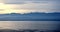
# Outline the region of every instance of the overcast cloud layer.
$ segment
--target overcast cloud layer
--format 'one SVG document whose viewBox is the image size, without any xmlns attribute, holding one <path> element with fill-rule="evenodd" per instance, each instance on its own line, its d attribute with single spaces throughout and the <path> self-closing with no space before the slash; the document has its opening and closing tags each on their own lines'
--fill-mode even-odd
<svg viewBox="0 0 60 32">
<path fill-rule="evenodd" d="M 11 6 L 8 8 L 14 10 L 10 12 L 14 12 L 20 13 L 33 12 L 60 12 L 60 0 L 0 0 L 0 3 L 4 3 L 5 6 Z M 0 10 L 1 10 L 1 9 L 0 8 Z M 3 10 L 4 10 L 4 9 L 3 8 Z"/>
</svg>

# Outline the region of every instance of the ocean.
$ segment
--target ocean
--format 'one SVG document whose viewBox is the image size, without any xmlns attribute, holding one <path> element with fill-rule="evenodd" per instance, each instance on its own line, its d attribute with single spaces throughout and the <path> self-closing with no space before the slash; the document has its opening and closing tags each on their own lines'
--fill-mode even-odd
<svg viewBox="0 0 60 32">
<path fill-rule="evenodd" d="M 0 29 L 13 29 L 17 30 L 22 29 L 34 29 L 47 30 L 56 30 L 60 28 L 60 21 L 0 21 Z"/>
</svg>

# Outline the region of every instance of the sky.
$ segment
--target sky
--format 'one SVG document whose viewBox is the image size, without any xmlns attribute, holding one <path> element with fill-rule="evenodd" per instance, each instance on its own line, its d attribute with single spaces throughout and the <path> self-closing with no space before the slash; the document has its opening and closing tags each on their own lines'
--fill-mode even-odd
<svg viewBox="0 0 60 32">
<path fill-rule="evenodd" d="M 11 13 L 24 13 L 37 12 L 43 12 L 47 13 L 52 12 L 60 12 L 60 0 L 0 0 L 0 14 Z"/>
</svg>

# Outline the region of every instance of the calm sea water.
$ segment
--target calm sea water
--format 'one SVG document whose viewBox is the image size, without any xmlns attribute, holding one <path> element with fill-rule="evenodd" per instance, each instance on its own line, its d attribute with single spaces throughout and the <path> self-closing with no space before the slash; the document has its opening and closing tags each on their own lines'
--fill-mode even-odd
<svg viewBox="0 0 60 32">
<path fill-rule="evenodd" d="M 0 29 L 45 29 L 46 30 L 47 29 L 51 30 L 55 30 L 60 28 L 60 21 L 0 21 Z"/>
</svg>

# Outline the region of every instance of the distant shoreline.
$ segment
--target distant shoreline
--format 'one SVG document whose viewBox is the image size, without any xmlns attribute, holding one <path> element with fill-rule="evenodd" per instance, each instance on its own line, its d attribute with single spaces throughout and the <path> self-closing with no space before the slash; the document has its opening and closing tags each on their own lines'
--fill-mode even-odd
<svg viewBox="0 0 60 32">
<path fill-rule="evenodd" d="M 0 20 L 1 21 L 60 21 L 60 19 L 50 19 L 52 20 L 48 19 L 33 19 L 29 20 L 31 19 L 21 20 L 17 20 L 19 19 L 13 20 L 14 19 L 10 20 L 2 20 L 4 19 Z"/>
<path fill-rule="evenodd" d="M 36 32 L 34 31 L 41 32 L 60 32 L 60 30 L 44 30 L 32 29 L 21 29 L 17 30 L 9 29 L 0 29 L 0 31 L 5 32 L 28 32 L 26 31 L 31 32 Z"/>
<path fill-rule="evenodd" d="M 17 13 L 5 14 L 0 14 L 0 21 L 60 21 L 60 13 L 55 12 L 57 13 L 40 13 L 34 12 L 36 13 L 32 13 L 22 14 Z"/>
</svg>

